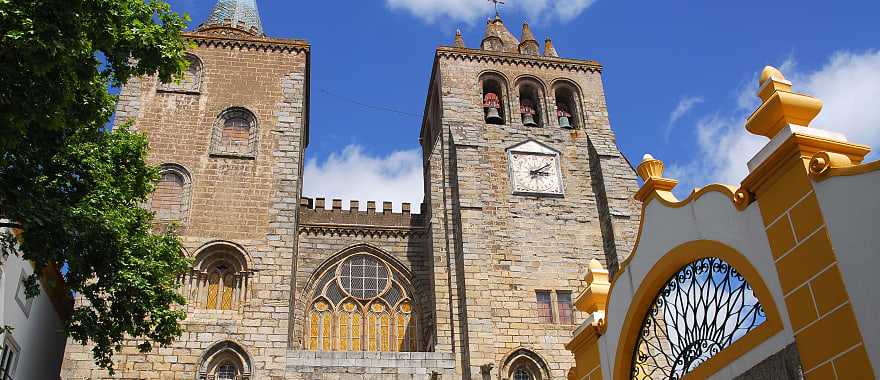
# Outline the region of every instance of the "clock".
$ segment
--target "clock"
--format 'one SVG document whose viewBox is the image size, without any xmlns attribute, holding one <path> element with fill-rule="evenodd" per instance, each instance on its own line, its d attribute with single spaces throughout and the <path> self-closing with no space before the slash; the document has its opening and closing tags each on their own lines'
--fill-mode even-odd
<svg viewBox="0 0 880 380">
<path fill-rule="evenodd" d="M 563 195 L 564 191 L 560 167 L 559 153 L 546 146 L 535 141 L 531 140 L 508 149 L 509 173 L 514 194 L 553 195 Z"/>
</svg>

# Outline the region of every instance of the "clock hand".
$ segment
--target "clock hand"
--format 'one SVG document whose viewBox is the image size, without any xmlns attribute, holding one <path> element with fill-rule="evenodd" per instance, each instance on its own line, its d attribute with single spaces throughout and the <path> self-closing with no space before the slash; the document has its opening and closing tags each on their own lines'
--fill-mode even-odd
<svg viewBox="0 0 880 380">
<path fill-rule="evenodd" d="M 530 171 L 530 174 L 535 175 L 540 174 L 538 173 L 545 174 L 547 173 L 540 173 L 544 170 L 548 168 L 551 164 L 550 165 L 549 163 L 544 166 L 538 169 Z"/>
</svg>

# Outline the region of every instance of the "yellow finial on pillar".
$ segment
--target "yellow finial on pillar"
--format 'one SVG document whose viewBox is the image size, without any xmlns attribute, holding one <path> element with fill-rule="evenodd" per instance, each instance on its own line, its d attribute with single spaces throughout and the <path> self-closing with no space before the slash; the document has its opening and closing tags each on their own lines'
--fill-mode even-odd
<svg viewBox="0 0 880 380">
<path fill-rule="evenodd" d="M 758 95 L 763 101 L 762 105 L 751 115 L 746 124 L 746 129 L 753 134 L 765 136 L 772 139 L 775 135 L 787 125 L 794 125 L 806 127 L 818 114 L 822 107 L 822 102 L 818 99 L 803 94 L 792 92 L 792 83 L 785 79 L 784 75 L 777 69 L 771 66 L 766 66 L 762 71 L 759 82 L 760 87 Z"/>
<path fill-rule="evenodd" d="M 675 197 L 670 191 L 678 184 L 677 180 L 662 177 L 664 170 L 664 164 L 661 160 L 655 159 L 651 154 L 645 154 L 641 162 L 636 169 L 637 172 L 644 182 L 644 184 L 636 194 L 635 198 L 640 201 L 644 202 L 651 194 L 655 194 L 669 201 L 675 201 Z"/>
</svg>

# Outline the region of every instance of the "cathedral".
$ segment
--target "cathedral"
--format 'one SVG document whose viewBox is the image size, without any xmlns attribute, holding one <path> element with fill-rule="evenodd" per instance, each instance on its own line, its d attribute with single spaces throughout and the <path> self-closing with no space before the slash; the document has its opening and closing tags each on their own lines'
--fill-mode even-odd
<svg viewBox="0 0 880 380">
<path fill-rule="evenodd" d="M 175 222 L 193 268 L 179 277 L 181 291 L 187 299 L 184 333 L 173 344 L 142 354 L 133 341 L 115 355 L 115 376 L 94 366 L 89 347 L 67 344 L 61 379 L 191 379 L 204 380 L 305 379 L 478 379 L 545 380 L 566 378 L 576 359 L 565 346 L 588 314 L 573 306 L 592 263 L 599 263 L 613 275 L 632 247 L 639 226 L 640 206 L 631 196 L 638 190 L 635 171 L 619 150 L 608 117 L 599 62 L 560 57 L 549 38 L 541 45 L 526 23 L 517 38 L 497 16 L 487 21 L 481 46 L 467 47 L 459 32 L 450 45 L 436 48 L 420 130 L 424 175 L 424 201 L 420 206 L 362 199 L 343 206 L 341 199 L 303 198 L 303 163 L 310 136 L 310 45 L 306 41 L 274 38 L 263 32 L 256 0 L 219 0 L 206 20 L 183 37 L 191 43 L 188 71 L 180 82 L 162 83 L 152 76 L 131 79 L 120 92 L 114 125 L 129 122 L 149 139 L 151 163 L 161 166 L 161 179 L 148 205 L 155 213 L 157 227 Z"/>
</svg>

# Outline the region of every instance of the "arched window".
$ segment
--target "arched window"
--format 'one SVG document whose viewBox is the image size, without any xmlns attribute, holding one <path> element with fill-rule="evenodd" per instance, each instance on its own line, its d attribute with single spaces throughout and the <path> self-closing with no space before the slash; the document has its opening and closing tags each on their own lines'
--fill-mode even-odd
<svg viewBox="0 0 880 380">
<path fill-rule="evenodd" d="M 179 165 L 173 164 L 165 164 L 160 167 L 160 178 L 152 195 L 151 200 L 151 208 L 155 213 L 155 219 L 162 221 L 184 221 L 189 211 L 191 184 L 191 178 L 186 169 Z"/>
<path fill-rule="evenodd" d="M 202 355 L 198 376 L 198 380 L 249 380 L 254 376 L 250 356 L 240 345 L 230 341 L 226 341 L 215 344 Z"/>
<path fill-rule="evenodd" d="M 211 154 L 218 156 L 249 158 L 254 158 L 256 154 L 257 130 L 257 120 L 254 114 L 248 110 L 240 107 L 236 107 L 225 110 L 221 113 L 215 123 L 212 135 Z"/>
<path fill-rule="evenodd" d="M 581 124 L 579 108 L 580 100 L 577 89 L 569 83 L 563 82 L 556 85 L 554 89 L 554 94 L 556 110 L 556 119 L 560 127 L 567 128 L 579 128 Z"/>
<path fill-rule="evenodd" d="M 417 321 L 410 281 L 403 273 L 388 262 L 373 254 L 365 252 L 359 252 L 346 257 L 323 271 L 314 286 L 306 315 L 305 332 L 306 349 L 317 351 L 417 351 L 418 345 L 416 325 Z"/>
<path fill-rule="evenodd" d="M 481 85 L 482 89 L 481 96 L 484 114 L 485 123 L 501 125 L 505 124 L 506 116 L 506 109 L 505 104 L 506 94 L 502 79 L 492 74 L 486 74 L 481 79 Z"/>
<path fill-rule="evenodd" d="M 224 242 L 216 242 L 207 245 L 198 251 L 196 256 L 195 265 L 192 271 L 182 278 L 183 289 L 188 299 L 188 303 L 201 309 L 214 310 L 236 310 L 247 298 L 248 283 L 252 273 L 248 268 L 246 257 L 239 247 Z"/>
<path fill-rule="evenodd" d="M 670 278 L 660 290 L 643 321 L 633 355 L 631 379 L 679 379 L 767 320 L 763 307 L 742 275 L 728 263 L 718 258 L 709 257 L 696 260 L 686 265 Z"/>
<path fill-rule="evenodd" d="M 540 89 L 540 86 L 532 81 L 522 81 L 519 85 L 519 111 L 523 125 L 529 127 L 543 127 L 543 118 L 542 105 L 543 93 Z"/>
<path fill-rule="evenodd" d="M 178 82 L 160 83 L 159 88 L 160 91 L 178 92 L 191 92 L 196 93 L 200 91 L 202 79 L 203 71 L 201 60 L 196 56 L 192 54 L 187 54 L 185 58 L 188 61 L 189 65 Z"/>
<path fill-rule="evenodd" d="M 526 348 L 520 348 L 509 354 L 502 363 L 501 373 L 504 380 L 545 380 L 550 379 L 550 375 L 549 368 L 544 360 L 536 353 Z"/>
</svg>

